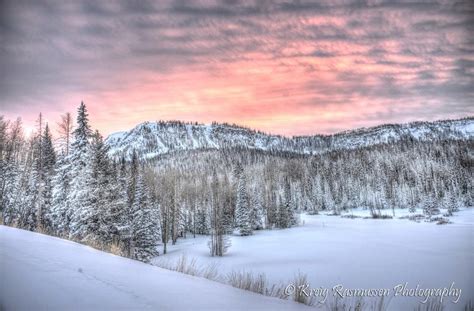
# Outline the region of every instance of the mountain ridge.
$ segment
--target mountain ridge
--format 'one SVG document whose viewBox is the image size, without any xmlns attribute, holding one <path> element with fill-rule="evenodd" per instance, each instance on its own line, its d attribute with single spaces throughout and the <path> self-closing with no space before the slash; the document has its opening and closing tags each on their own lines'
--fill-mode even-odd
<svg viewBox="0 0 474 311">
<path fill-rule="evenodd" d="M 281 151 L 305 154 L 317 154 L 328 151 L 343 149 L 352 149 L 384 143 L 396 142 L 404 138 L 410 138 L 425 141 L 437 139 L 472 139 L 474 135 L 474 116 L 459 119 L 432 121 L 420 121 L 398 124 L 384 124 L 373 127 L 364 127 L 327 135 L 320 134 L 304 136 L 295 136 L 289 137 L 267 133 L 238 125 L 225 123 L 202 124 L 195 122 L 169 121 L 148 121 L 139 124 L 129 131 L 116 132 L 109 135 L 105 141 L 109 148 L 109 155 L 115 158 L 120 157 L 130 158 L 134 149 L 142 159 L 151 159 L 163 154 L 176 151 L 204 149 L 223 149 L 233 147 L 240 147 L 270 151 Z"/>
</svg>

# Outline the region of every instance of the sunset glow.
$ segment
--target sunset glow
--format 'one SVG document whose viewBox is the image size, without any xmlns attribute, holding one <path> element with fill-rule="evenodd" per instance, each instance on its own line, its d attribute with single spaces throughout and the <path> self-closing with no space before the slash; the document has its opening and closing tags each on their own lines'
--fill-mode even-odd
<svg viewBox="0 0 474 311">
<path fill-rule="evenodd" d="M 63 112 L 74 112 L 82 99 L 88 105 L 92 124 L 104 134 L 131 128 L 140 122 L 154 120 L 181 120 L 208 123 L 213 121 L 236 123 L 276 134 L 295 135 L 326 133 L 386 123 L 466 117 L 474 113 L 474 75 L 473 2 L 456 3 L 449 1 L 396 4 L 392 2 L 370 1 L 365 5 L 349 1 L 320 2 L 206 1 L 195 2 L 167 1 L 146 2 L 86 1 L 45 2 L 41 1 L 21 2 L 2 2 L 0 32 L 1 44 L 0 113 L 10 120 L 22 115 L 25 125 L 32 127 L 38 113 L 42 112 L 50 123 L 55 124 Z"/>
</svg>

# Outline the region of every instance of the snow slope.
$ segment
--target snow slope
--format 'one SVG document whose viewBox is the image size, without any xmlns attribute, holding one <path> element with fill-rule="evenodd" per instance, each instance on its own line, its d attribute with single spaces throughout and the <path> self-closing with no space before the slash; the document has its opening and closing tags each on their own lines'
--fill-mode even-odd
<svg viewBox="0 0 474 311">
<path fill-rule="evenodd" d="M 395 142 L 405 138 L 411 138 L 423 141 L 437 139 L 472 139 L 474 135 L 474 117 L 465 119 L 430 122 L 416 122 L 405 124 L 388 124 L 370 128 L 365 128 L 329 135 L 301 136 L 291 138 L 263 133 L 247 128 L 234 125 L 216 123 L 209 125 L 173 121 L 167 122 L 145 122 L 128 131 L 111 134 L 105 141 L 110 148 L 109 154 L 113 157 L 119 157 L 124 156 L 130 159 L 132 151 L 136 150 L 140 158 L 151 159 L 168 152 L 201 149 L 220 149 L 232 147 L 237 147 L 270 151 L 281 151 L 305 154 L 315 154 L 331 150 L 346 149 L 351 149 L 385 143 Z"/>
<path fill-rule="evenodd" d="M 4 226 L 0 226 L 0 310 L 168 310 L 292 310 L 307 310 L 306 306 L 289 301 L 271 298 L 240 290 L 218 283 L 169 271 L 150 265 L 105 253 L 73 242 Z"/>
<path fill-rule="evenodd" d="M 256 231 L 252 237 L 231 236 L 232 244 L 227 255 L 221 258 L 214 258 L 209 256 L 207 245 L 208 237 L 202 237 L 182 239 L 174 246 L 170 245 L 168 255 L 155 258 L 154 262 L 159 265 L 161 260 L 165 265 L 176 261 L 185 254 L 189 262 L 193 257 L 200 266 L 217 265 L 223 274 L 233 271 L 251 271 L 255 274 L 263 272 L 272 283 L 288 284 L 299 271 L 306 274 L 312 287 L 317 288 L 321 286 L 328 288 L 341 284 L 346 288 L 392 288 L 407 281 L 410 288 L 415 288 L 418 283 L 422 289 L 448 287 L 454 282 L 456 287 L 462 289 L 460 300 L 456 305 L 448 299 L 444 300 L 445 310 L 461 310 L 469 299 L 474 303 L 474 244 L 474 209 L 470 208 L 459 212 L 449 220 L 454 223 L 440 226 L 433 223 L 417 223 L 402 219 L 351 219 L 325 215 L 303 216 L 304 224 L 298 227 L 289 229 Z M 397 296 L 391 299 L 388 310 L 413 310 L 421 299 Z M 396 212 L 397 217 L 407 214 L 405 210 Z M 363 215 L 365 211 L 356 211 L 355 214 Z"/>
</svg>

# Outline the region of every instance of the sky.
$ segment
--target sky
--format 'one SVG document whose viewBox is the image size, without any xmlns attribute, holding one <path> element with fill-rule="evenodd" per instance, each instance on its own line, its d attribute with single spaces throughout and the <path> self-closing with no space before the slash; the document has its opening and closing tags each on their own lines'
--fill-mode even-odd
<svg viewBox="0 0 474 311">
<path fill-rule="evenodd" d="M 322 133 L 327 134 L 349 129 L 390 123 L 457 118 L 474 115 L 474 1 L 404 2 L 386 1 L 204 1 L 0 1 L 0 114 L 9 119 L 22 117 L 26 130 L 34 128 L 35 120 L 41 111 L 50 124 L 56 124 L 63 112 L 74 113 L 82 100 L 88 108 L 92 125 L 106 135 L 116 131 L 129 129 L 144 121 L 165 120 L 179 120 L 209 123 L 213 121 L 235 123 L 268 132 L 290 136 Z"/>
</svg>

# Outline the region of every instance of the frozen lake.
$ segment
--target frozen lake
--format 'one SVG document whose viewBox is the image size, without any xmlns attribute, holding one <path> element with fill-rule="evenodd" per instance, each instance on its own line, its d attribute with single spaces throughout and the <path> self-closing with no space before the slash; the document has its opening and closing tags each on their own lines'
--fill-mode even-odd
<svg viewBox="0 0 474 311">
<path fill-rule="evenodd" d="M 231 271 L 251 271 L 255 273 L 265 273 L 270 282 L 288 284 L 298 272 L 306 273 L 312 288 L 321 287 L 331 289 L 338 284 L 349 289 L 390 289 L 393 297 L 395 286 L 407 283 L 406 289 L 416 289 L 418 284 L 423 293 L 425 289 L 451 288 L 462 289 L 458 304 L 451 303 L 458 298 L 453 295 L 442 299 L 446 310 L 460 310 L 468 300 L 474 300 L 474 270 L 471 266 L 474 262 L 473 231 L 474 226 L 474 209 L 467 209 L 459 212 L 450 219 L 453 223 L 446 225 L 422 222 L 418 223 L 404 219 L 352 219 L 323 215 L 310 216 L 302 215 L 302 225 L 292 229 L 255 231 L 251 237 L 232 236 L 232 245 L 227 255 L 221 258 L 210 257 L 207 246 L 208 237 L 201 236 L 194 238 L 188 235 L 188 239 L 180 239 L 176 245 L 170 247 L 167 255 L 156 258 L 155 261 L 174 262 L 184 255 L 189 259 L 193 258 L 201 265 L 216 264 L 223 275 Z M 391 298 L 388 310 L 412 310 L 424 297 L 409 297 L 400 295 Z M 397 218 L 407 211 L 396 211 Z M 364 210 L 354 214 L 365 214 Z M 439 300 L 439 296 L 432 299 Z"/>
</svg>

